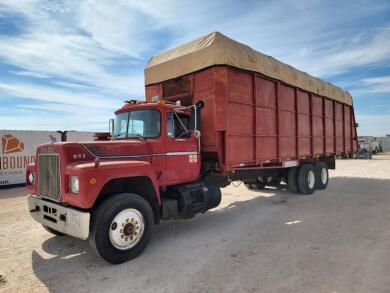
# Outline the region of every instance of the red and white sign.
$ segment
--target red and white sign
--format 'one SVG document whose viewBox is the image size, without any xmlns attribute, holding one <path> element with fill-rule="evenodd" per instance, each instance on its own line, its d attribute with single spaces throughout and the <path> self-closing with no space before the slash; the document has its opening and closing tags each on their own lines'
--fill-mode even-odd
<svg viewBox="0 0 390 293">
<path fill-rule="evenodd" d="M 1 144 L 0 149 L 0 186 L 19 184 L 25 183 L 25 171 L 28 164 L 35 162 L 35 156 L 37 147 L 42 144 L 61 141 L 61 136 L 58 132 L 52 131 L 31 131 L 9 130 L 0 130 L 0 140 Z M 67 141 L 71 141 L 75 142 L 80 141 L 93 141 L 93 132 L 69 132 L 67 136 Z"/>
</svg>

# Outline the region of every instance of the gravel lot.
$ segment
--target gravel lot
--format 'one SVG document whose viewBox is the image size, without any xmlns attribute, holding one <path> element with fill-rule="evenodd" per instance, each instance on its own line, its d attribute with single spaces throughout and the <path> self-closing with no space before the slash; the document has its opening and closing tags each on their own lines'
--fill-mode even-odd
<svg viewBox="0 0 390 293">
<path fill-rule="evenodd" d="M 327 189 L 309 196 L 293 195 L 284 190 L 268 189 L 262 192 L 249 191 L 242 185 L 223 189 L 223 202 L 218 208 L 191 220 L 169 221 L 157 226 L 150 245 L 139 258 L 121 265 L 109 265 L 98 258 L 90 249 L 87 242 L 67 237 L 55 237 L 48 233 L 28 215 L 24 188 L 0 190 L 0 291 L 35 292 L 47 291 L 70 292 L 230 292 L 390 292 L 390 153 L 375 156 L 373 160 L 338 160 L 336 171 L 331 171 L 331 180 Z"/>
</svg>

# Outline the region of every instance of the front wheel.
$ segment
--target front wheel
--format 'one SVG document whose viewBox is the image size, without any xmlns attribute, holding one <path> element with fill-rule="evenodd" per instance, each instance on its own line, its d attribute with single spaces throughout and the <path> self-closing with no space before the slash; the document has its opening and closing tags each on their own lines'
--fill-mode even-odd
<svg viewBox="0 0 390 293">
<path fill-rule="evenodd" d="M 109 263 L 118 264 L 134 258 L 140 255 L 146 247 L 152 235 L 153 222 L 154 222 L 153 212 L 148 202 L 143 198 L 135 194 L 125 193 L 114 195 L 103 202 L 93 214 L 91 224 L 89 241 L 91 246 L 96 252 L 101 257 Z"/>
</svg>

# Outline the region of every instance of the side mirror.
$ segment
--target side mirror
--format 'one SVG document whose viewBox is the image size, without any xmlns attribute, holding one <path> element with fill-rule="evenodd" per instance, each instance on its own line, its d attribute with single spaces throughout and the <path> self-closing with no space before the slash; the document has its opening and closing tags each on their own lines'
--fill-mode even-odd
<svg viewBox="0 0 390 293">
<path fill-rule="evenodd" d="M 191 129 L 194 130 L 200 130 L 200 121 L 201 111 L 200 111 L 204 106 L 205 105 L 203 101 L 201 100 L 191 107 L 191 113 L 192 111 L 191 118 Z"/>
<path fill-rule="evenodd" d="M 114 119 L 110 119 L 109 122 L 109 131 L 112 136 L 114 133 Z"/>
<path fill-rule="evenodd" d="M 355 127 L 359 127 L 359 123 L 355 123 Z"/>
</svg>

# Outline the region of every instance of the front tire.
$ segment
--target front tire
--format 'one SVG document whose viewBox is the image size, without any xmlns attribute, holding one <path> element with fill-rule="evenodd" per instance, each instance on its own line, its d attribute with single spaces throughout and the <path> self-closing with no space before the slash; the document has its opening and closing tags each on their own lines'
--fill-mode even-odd
<svg viewBox="0 0 390 293">
<path fill-rule="evenodd" d="M 89 240 L 91 246 L 99 256 L 109 263 L 118 264 L 137 257 L 143 252 L 151 239 L 154 220 L 153 212 L 149 204 L 145 199 L 138 195 L 129 193 L 123 193 L 114 195 L 103 202 L 92 215 Z"/>
</svg>

